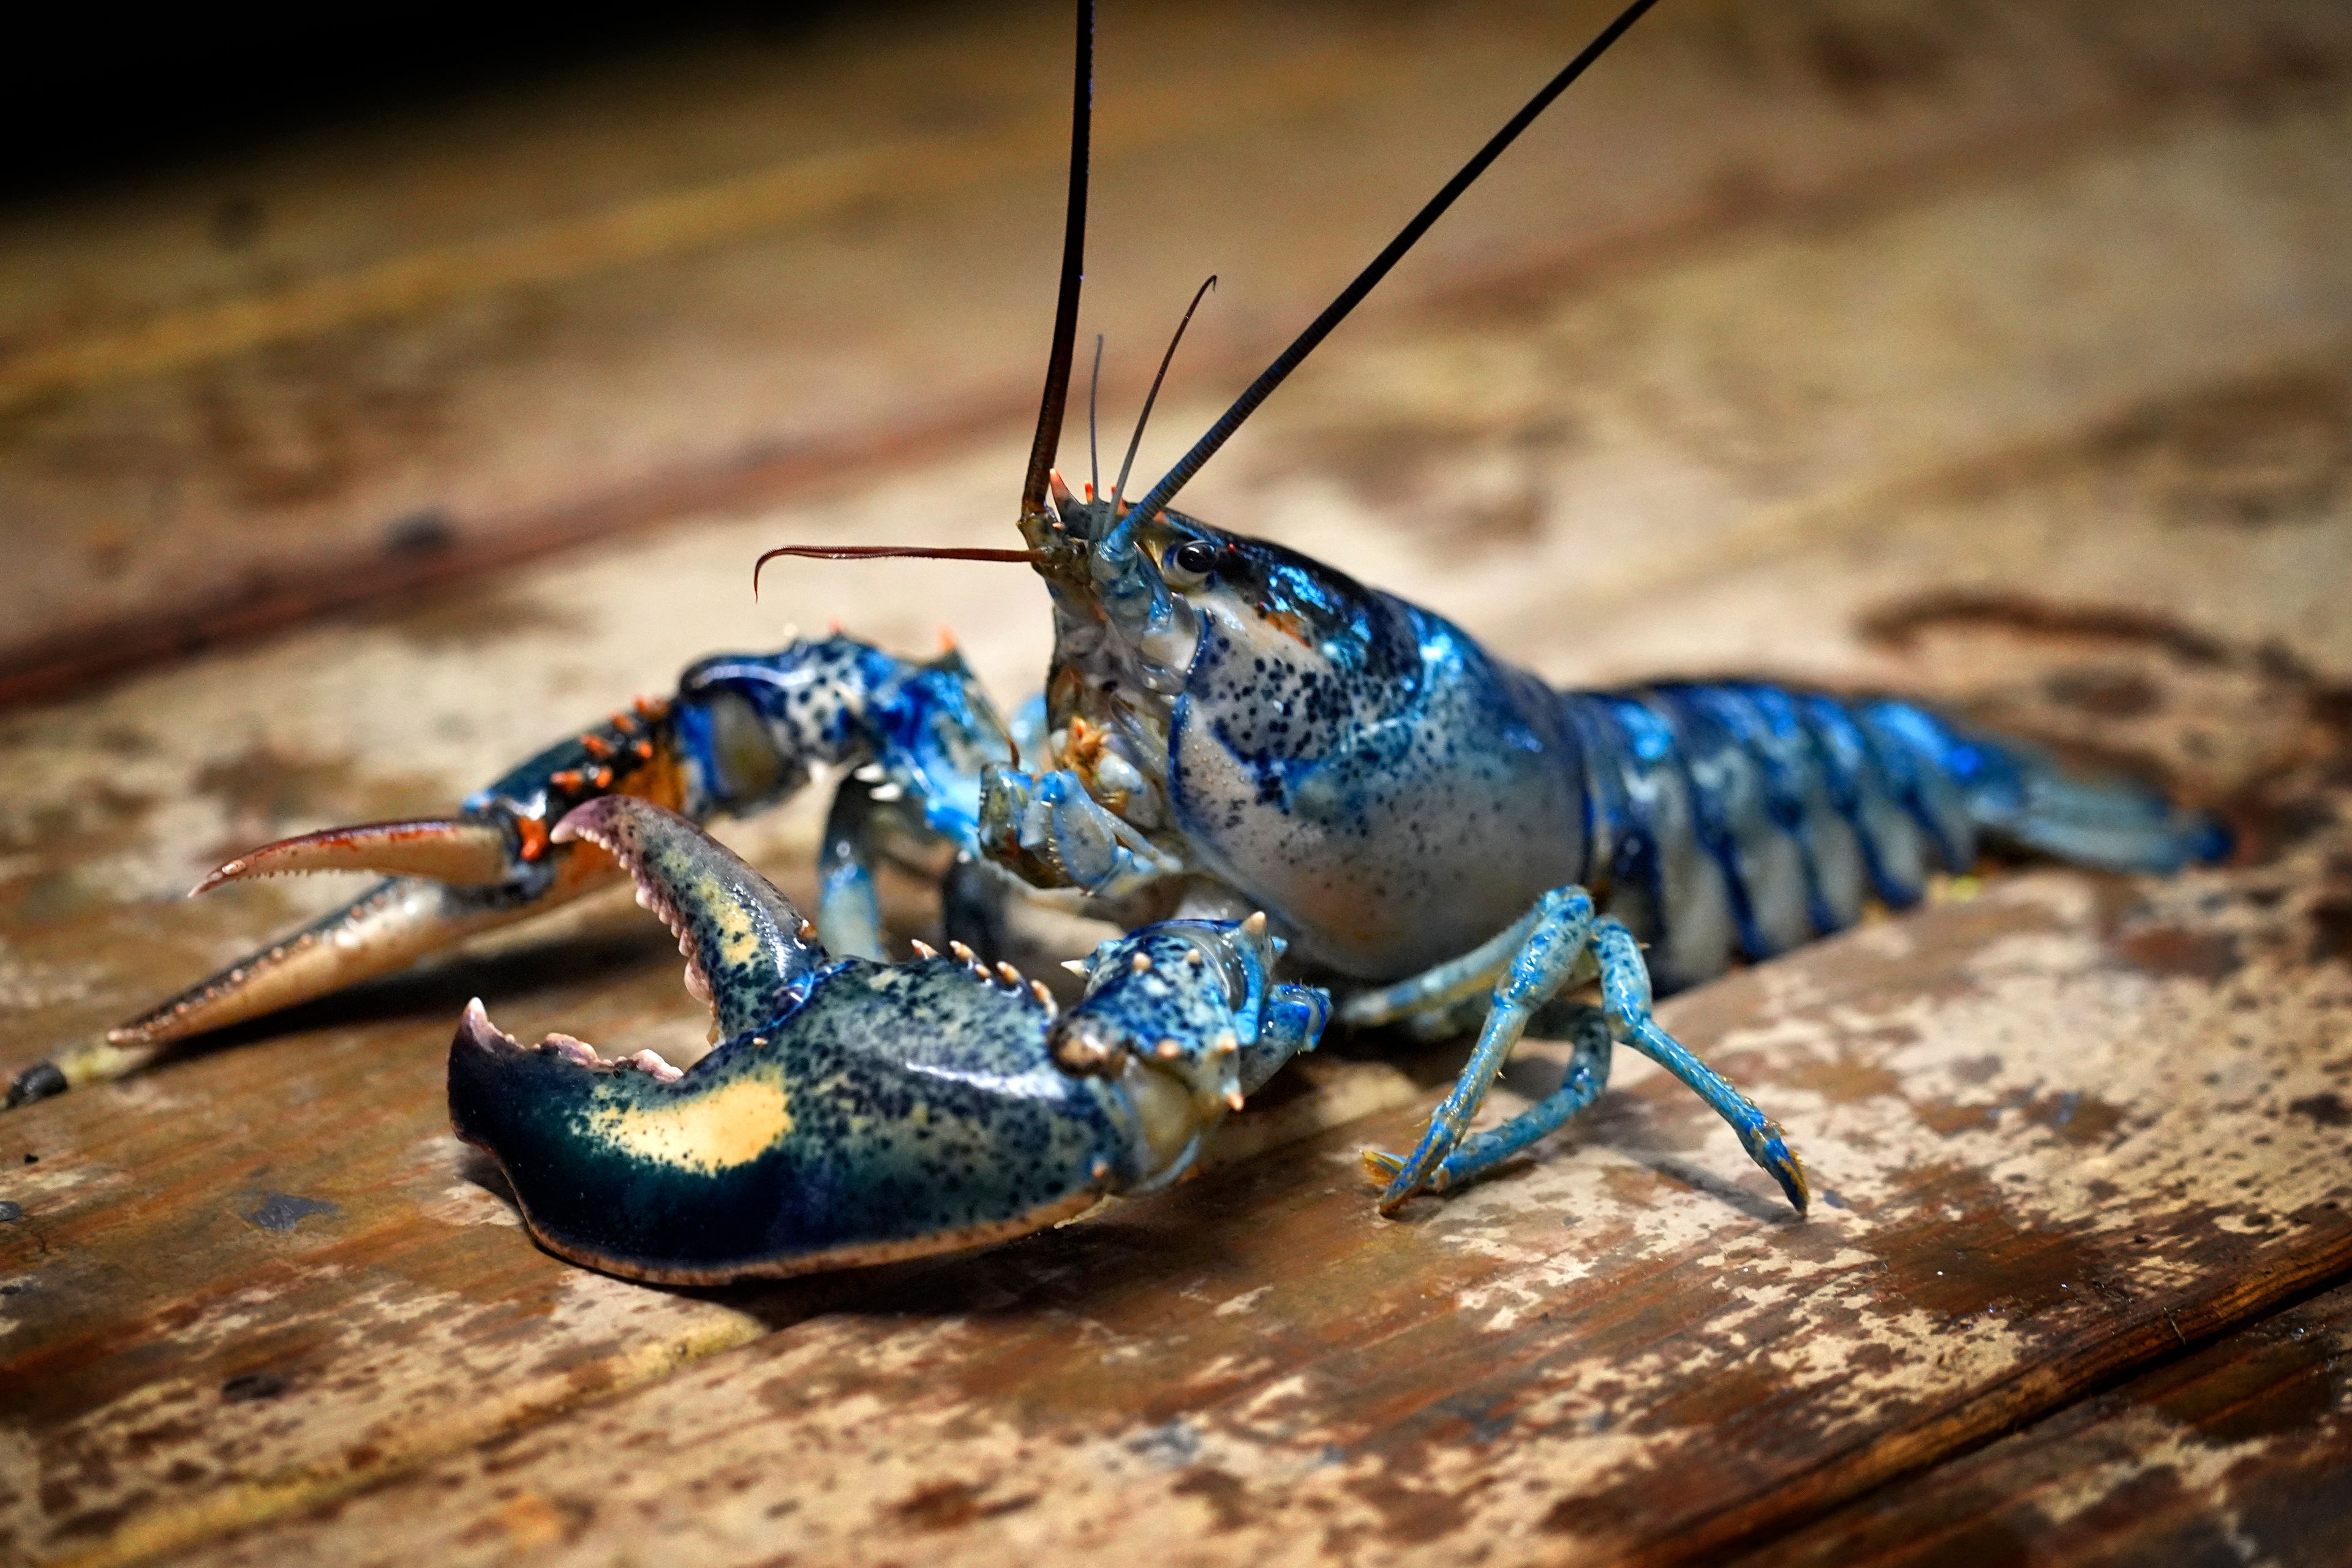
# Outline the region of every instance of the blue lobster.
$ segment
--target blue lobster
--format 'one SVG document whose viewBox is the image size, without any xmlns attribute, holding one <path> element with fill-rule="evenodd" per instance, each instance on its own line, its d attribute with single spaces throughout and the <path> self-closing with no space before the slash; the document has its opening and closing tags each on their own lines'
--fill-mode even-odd
<svg viewBox="0 0 2352 1568">
<path fill-rule="evenodd" d="M 1811 1200 L 1806 1170 L 1778 1124 L 1655 1023 L 1652 997 L 1853 924 L 1872 899 L 1898 910 L 1919 900 L 1931 869 L 1967 870 L 1985 840 L 2121 871 L 2167 872 L 2227 853 L 2226 830 L 2135 781 L 2072 778 L 2036 750 L 1894 699 L 1854 700 L 1750 681 L 1563 692 L 1496 658 L 1457 626 L 1294 552 L 1169 510 L 1176 492 L 1518 133 L 1654 2 L 1637 0 L 1523 108 L 1139 501 L 1091 483 L 1074 496 L 1053 468 L 1072 365 L 1085 223 L 1092 7 L 1081 3 L 1068 210 L 1056 323 L 1013 550 L 782 549 L 770 555 L 933 554 L 1030 563 L 1051 590 L 1056 635 L 1042 710 L 1024 712 L 1021 747 L 958 659 L 905 662 L 845 637 L 697 664 L 672 700 L 554 747 L 442 821 L 332 830 L 256 850 L 207 880 L 293 869 L 367 868 L 392 876 L 353 904 L 117 1031 L 110 1043 L 20 1074 L 11 1100 L 128 1069 L 178 1038 L 389 969 L 463 933 L 540 910 L 626 868 L 693 950 L 688 908 L 782 910 L 780 897 L 678 819 L 758 808 L 803 784 L 816 761 L 850 766 L 824 837 L 818 922 L 845 963 L 820 968 L 810 932 L 726 981 L 700 965 L 730 1043 L 679 1078 L 605 1068 L 574 1041 L 522 1052 L 470 1012 L 451 1058 L 452 1116 L 506 1165 L 538 1235 L 555 1249 L 623 1272 L 672 1279 L 840 1264 L 1005 1237 L 1181 1168 L 1166 1155 L 1109 1151 L 1101 1128 L 1144 1112 L 1076 1080 L 1128 1074 L 1144 1042 L 1192 1074 L 1206 1039 L 1234 1038 L 1235 1100 L 1335 1021 L 1439 1037 L 1477 1029 L 1472 1057 L 1409 1153 L 1366 1152 L 1385 1211 L 1487 1173 L 1594 1100 L 1621 1042 L 1652 1058 L 1717 1110 L 1801 1214 Z M 984 949 L 1013 883 L 1076 891 L 1134 932 L 1094 955 L 1087 999 L 1060 1019 L 1016 986 L 976 1013 L 946 959 L 885 967 L 870 875 L 894 837 L 952 846 L 947 913 Z M 734 1106 L 804 1103 L 845 1052 L 873 1070 L 848 1121 L 794 1112 L 724 1186 L 698 1186 L 643 1162 L 653 1146 L 751 1148 Z M 1530 1029 L 1572 1044 L 1559 1089 L 1513 1119 L 1473 1135 L 1470 1123 L 1511 1048 Z M 1171 942 L 1244 978 L 1190 991 L 1108 986 L 1104 975 L 1165 976 Z M 615 1240 L 581 1234 L 536 1194 L 580 1190 L 637 1227 Z M 907 1163 L 910 1126 L 937 1119 L 990 1172 Z M 948 1060 L 969 1098 L 950 1112 L 905 1085 Z M 620 847 L 658 821 L 661 858 Z M 614 1150 L 612 1127 L 672 1128 Z"/>
</svg>

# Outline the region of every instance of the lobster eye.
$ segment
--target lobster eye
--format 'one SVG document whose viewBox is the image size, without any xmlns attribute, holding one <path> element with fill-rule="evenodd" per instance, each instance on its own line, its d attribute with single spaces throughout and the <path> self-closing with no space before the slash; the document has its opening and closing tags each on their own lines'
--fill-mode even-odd
<svg viewBox="0 0 2352 1568">
<path fill-rule="evenodd" d="M 1175 573 L 1193 582 L 1203 580 L 1216 568 L 1222 552 L 1214 544 L 1200 540 L 1188 540 L 1177 546 L 1167 558 L 1169 567 Z"/>
</svg>

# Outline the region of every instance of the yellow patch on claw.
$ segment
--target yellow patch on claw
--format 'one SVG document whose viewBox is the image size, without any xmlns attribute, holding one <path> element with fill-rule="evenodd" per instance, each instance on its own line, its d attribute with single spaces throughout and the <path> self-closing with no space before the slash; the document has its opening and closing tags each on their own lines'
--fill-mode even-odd
<svg viewBox="0 0 2352 1568">
<path fill-rule="evenodd" d="M 660 1107 L 609 1107 L 592 1112 L 587 1131 L 633 1155 L 675 1166 L 711 1172 L 743 1164 L 759 1158 L 791 1131 L 793 1122 L 788 1098 L 781 1087 L 761 1079 L 742 1079 L 709 1092 Z"/>
<path fill-rule="evenodd" d="M 729 969 L 755 969 L 765 962 L 766 932 L 751 910 L 729 895 L 729 888 L 718 879 L 704 877 L 699 906 L 704 917 L 717 928 L 717 956 Z"/>
</svg>

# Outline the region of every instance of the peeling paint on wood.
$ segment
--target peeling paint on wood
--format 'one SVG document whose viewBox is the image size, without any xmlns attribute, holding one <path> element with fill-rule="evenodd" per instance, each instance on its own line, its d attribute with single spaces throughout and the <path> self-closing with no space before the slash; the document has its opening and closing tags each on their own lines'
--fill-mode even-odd
<svg viewBox="0 0 2352 1568">
<path fill-rule="evenodd" d="M 2336 1289 L 1984 1449 L 1856 1505 L 1757 1554 L 1756 1568 L 1834 1563 L 1845 1568 L 1941 1562 L 2178 1563 L 2231 1561 L 2315 1564 L 2342 1560 L 2352 1506 L 2352 1290 Z"/>
</svg>

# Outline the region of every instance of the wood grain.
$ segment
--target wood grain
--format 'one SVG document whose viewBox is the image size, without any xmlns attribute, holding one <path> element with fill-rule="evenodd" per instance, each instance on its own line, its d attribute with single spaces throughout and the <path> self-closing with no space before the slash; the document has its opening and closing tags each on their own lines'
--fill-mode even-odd
<svg viewBox="0 0 2352 1568">
<path fill-rule="evenodd" d="M 1362 1049 L 1318 1058 L 1189 1186 L 995 1254 L 757 1290 L 658 1291 L 555 1262 L 446 1137 L 438 1078 L 467 996 L 523 1033 L 691 1055 L 701 1032 L 664 940 L 624 902 L 482 944 L 132 1081 L 0 1120 L 0 1554 L 13 1561 L 1700 1560 L 1788 1542 L 1871 1541 L 1864 1493 L 1939 1515 L 1937 1467 L 2132 1380 L 2352 1270 L 2352 101 L 2324 44 L 2336 14 L 2288 9 L 2214 31 L 2186 8 L 2008 20 L 1937 58 L 1894 43 L 1938 37 L 1859 6 L 1778 11 L 1749 37 L 1727 7 L 1686 6 L 1638 77 L 1595 110 L 1672 119 L 1676 103 L 1725 103 L 1658 142 L 1556 252 L 1483 249 L 1513 215 L 1432 259 L 1423 293 L 1336 341 L 1195 489 L 1202 515 L 1312 551 L 1457 616 L 1494 647 L 1577 681 L 1740 668 L 1933 696 L 2225 807 L 2248 838 L 2242 859 L 2176 884 L 2046 870 L 1998 879 L 1676 1001 L 1669 1026 L 1748 1084 L 1794 1131 L 1837 1200 L 1798 1225 L 1689 1099 L 1628 1062 L 1600 1109 L 1500 1180 L 1390 1225 L 1372 1218 L 1351 1160 L 1433 1099 L 1448 1060 Z M 894 424 L 893 378 L 957 300 L 925 294 L 901 321 L 853 288 L 828 339 L 807 321 L 740 313 L 814 231 L 763 216 L 675 251 L 513 288 L 547 312 L 529 355 L 459 357 L 478 460 L 453 436 L 400 447 L 384 473 L 606 518 L 617 535 L 494 575 L 0 717 L 0 1068 L 101 1027 L 341 890 L 289 882 L 176 896 L 219 857 L 333 821 L 436 810 L 563 729 L 714 648 L 842 616 L 912 650 L 950 622 L 984 678 L 1009 697 L 1043 668 L 1043 596 L 1026 573 L 928 565 L 772 574 L 765 604 L 743 592 L 764 545 L 950 535 L 999 515 L 1026 443 L 1000 363 L 1027 378 L 1017 245 L 973 274 L 969 358 L 922 418 Z M 654 71 L 597 124 L 563 100 L 498 110 L 546 148 L 660 143 L 645 127 L 696 126 L 646 162 L 583 159 L 530 221 L 559 226 L 762 175 L 772 61 L 741 65 L 737 98 Z M 423 342 L 490 308 L 456 287 L 177 362 L 125 358 L 25 405 L 20 430 L 173 429 L 173 399 L 212 372 L 313 342 L 310 379 L 253 405 L 296 410 L 362 384 L 345 347 Z M 61 354 L 258 286 L 235 268 L 199 278 L 166 247 L 79 328 L 47 304 L 11 329 Z M 286 176 L 320 203 L 316 262 L 288 277 L 351 278 L 409 255 L 329 151 Z M 411 237 L 463 252 L 523 175 L 493 177 L 503 142 L 452 135 Z M 1349 25 L 1373 79 L 1485 67 L 1512 13 L 1465 27 L 1456 47 L 1417 15 Z M 709 459 L 792 408 L 826 404 L 803 454 L 869 440 L 891 466 L 821 473 Z M 1129 143 L 1134 189 L 1287 188 L 1248 154 L 1263 127 L 1172 168 L 1169 143 Z M 1312 98 L 1283 129 L 1387 157 L 1399 137 L 1475 132 L 1484 109 L 1412 125 Z M 885 367 L 754 396 L 748 367 L 790 331 Z M 1170 450 L 1280 310 L 1235 320 L 1159 416 Z M 331 554 L 387 514 L 390 479 L 272 513 Z M 909 199 L 871 258 L 960 200 L 1010 235 L 1031 175 Z M 805 891 L 814 799 L 729 833 Z M 263 508 L 231 505 L 187 534 L 226 563 L 257 560 Z M 1105 225 L 1135 272 L 1174 299 L 1196 260 Z M 1302 225 L 1302 299 L 1358 248 L 1336 223 Z M 1702 200 L 1700 173 L 1738 153 L 1780 195 Z M 103 604 L 57 578 L 73 615 L 145 606 L 169 563 Z M 1169 80 L 1228 81 L 1215 46 L 1171 55 Z M 2209 1468 L 2186 1477 L 2182 1508 L 2217 1510 L 2236 1493 Z M 1285 48 L 1321 48 L 1337 12 L 1276 25 Z M 919 889 L 894 889 L 894 919 L 919 931 Z"/>
<path fill-rule="evenodd" d="M 1757 1554 L 1756 1564 L 1990 1563 L 2189 1563 L 2259 1561 L 2287 1565 L 2340 1563 L 2346 1555 L 2347 1500 L 2352 1500 L 2352 1292 L 2340 1288 L 2214 1342 L 2184 1359 L 1834 1516 Z"/>
</svg>

